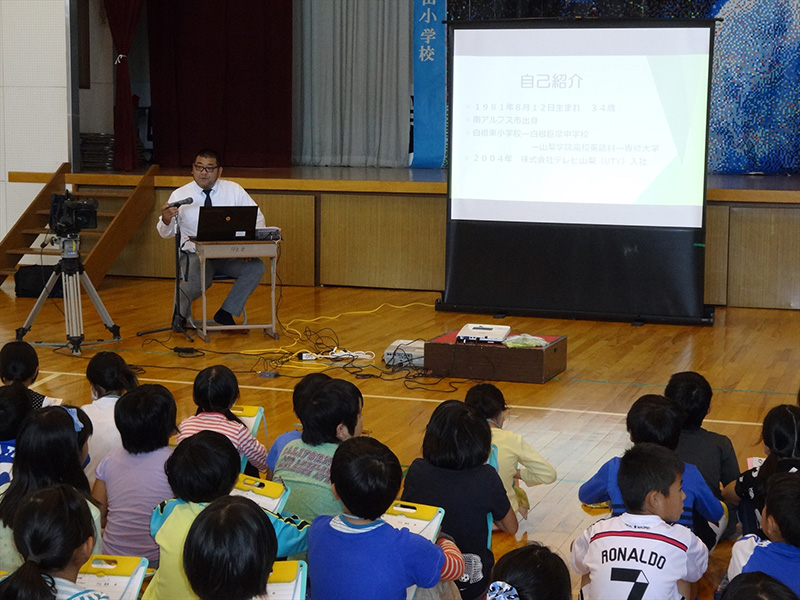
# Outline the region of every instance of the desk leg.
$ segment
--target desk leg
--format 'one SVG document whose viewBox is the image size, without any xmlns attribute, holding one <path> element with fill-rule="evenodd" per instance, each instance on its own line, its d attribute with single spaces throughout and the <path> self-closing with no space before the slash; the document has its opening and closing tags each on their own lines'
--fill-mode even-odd
<svg viewBox="0 0 800 600">
<path fill-rule="evenodd" d="M 205 342 L 209 342 L 209 338 L 207 326 L 207 303 L 205 283 L 206 271 L 206 259 L 204 254 L 198 256 L 200 261 L 200 271 L 202 295 L 202 319 L 201 334 Z"/>
<path fill-rule="evenodd" d="M 277 330 L 275 287 L 276 289 L 276 267 L 277 257 L 275 256 L 270 257 L 271 285 L 271 332 L 272 336 L 275 340 L 279 339 L 279 334 Z"/>
</svg>

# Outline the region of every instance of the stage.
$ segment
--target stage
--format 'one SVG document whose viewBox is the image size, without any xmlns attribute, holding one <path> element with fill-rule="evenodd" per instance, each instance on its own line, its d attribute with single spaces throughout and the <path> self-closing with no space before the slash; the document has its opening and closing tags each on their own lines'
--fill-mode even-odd
<svg viewBox="0 0 800 600">
<path fill-rule="evenodd" d="M 327 285 L 438 291 L 444 289 L 447 209 L 447 175 L 445 170 L 326 167 L 296 167 L 289 169 L 225 169 L 224 176 L 245 186 L 265 214 L 267 224 L 281 227 L 284 238 L 278 276 L 287 285 Z M 719 306 L 800 309 L 800 176 L 709 175 L 707 184 L 705 286 L 705 303 Z M 155 169 L 150 208 L 108 272 L 117 275 L 148 277 L 173 277 L 174 266 L 154 225 L 171 191 L 189 181 L 189 171 Z M 86 194 L 131 189 L 142 179 L 142 173 L 67 173 L 64 182 Z M 8 181 L 45 184 L 51 174 L 11 172 Z"/>
</svg>

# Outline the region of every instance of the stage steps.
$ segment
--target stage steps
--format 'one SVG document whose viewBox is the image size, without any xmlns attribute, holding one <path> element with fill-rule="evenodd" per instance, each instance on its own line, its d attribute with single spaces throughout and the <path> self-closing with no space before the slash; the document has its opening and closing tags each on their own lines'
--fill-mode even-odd
<svg viewBox="0 0 800 600">
<path fill-rule="evenodd" d="M 152 166 L 142 175 L 119 177 L 104 175 L 70 174 L 70 163 L 63 163 L 45 184 L 41 191 L 0 243 L 0 283 L 15 273 L 23 256 L 37 255 L 60 256 L 60 249 L 50 245 L 41 248 L 41 239 L 47 240 L 52 236 L 49 228 L 50 200 L 52 194 L 63 194 L 71 184 L 70 194 L 77 199 L 94 198 L 98 203 L 98 229 L 80 231 L 80 252 L 85 269 L 94 285 L 98 287 L 121 251 L 130 240 L 144 217 L 149 214 L 155 200 L 154 180 L 159 171 L 157 164 Z"/>
</svg>

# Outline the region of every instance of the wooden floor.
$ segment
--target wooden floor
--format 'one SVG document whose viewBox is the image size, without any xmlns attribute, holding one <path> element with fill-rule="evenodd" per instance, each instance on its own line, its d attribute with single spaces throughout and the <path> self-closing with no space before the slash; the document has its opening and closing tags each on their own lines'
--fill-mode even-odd
<svg viewBox="0 0 800 600">
<path fill-rule="evenodd" d="M 760 421 L 773 405 L 795 402 L 800 380 L 800 311 L 717 309 L 715 327 L 686 327 L 508 317 L 502 321 L 518 332 L 568 336 L 567 370 L 545 385 L 498 383 L 513 408 L 507 428 L 523 434 L 529 443 L 558 468 L 557 483 L 528 490 L 533 508 L 516 538 L 498 533 L 493 541 L 496 556 L 534 539 L 554 547 L 567 559 L 570 542 L 596 518 L 582 512 L 576 490 L 607 459 L 621 453 L 628 443 L 623 418 L 632 401 L 644 393 L 660 393 L 672 372 L 695 369 L 707 376 L 715 392 L 707 427 L 732 437 L 742 466 L 747 456 L 760 454 Z M 388 374 L 379 359 L 393 339 L 428 339 L 481 317 L 433 311 L 436 293 L 338 288 L 284 287 L 278 313 L 284 329 L 278 342 L 257 331 L 246 334 L 215 334 L 208 344 L 168 333 L 137 337 L 135 332 L 170 324 L 173 282 L 108 277 L 98 293 L 123 335 L 122 341 L 99 344 L 84 343 L 82 355 L 75 357 L 65 348 L 38 347 L 41 366 L 36 390 L 79 405 L 89 401 L 89 387 L 84 375 L 87 361 L 99 349 L 114 350 L 139 369 L 140 382 L 159 382 L 170 388 L 178 401 L 180 419 L 192 414 L 191 385 L 197 370 L 222 362 L 238 373 L 243 403 L 264 406 L 270 439 L 295 425 L 290 392 L 300 376 L 321 369 L 356 383 L 364 394 L 365 427 L 377 438 L 389 445 L 406 465 L 419 455 L 423 430 L 434 407 L 444 399 L 461 398 L 473 382 L 423 378 L 405 379 L 402 373 Z M 0 341 L 11 341 L 33 306 L 34 299 L 15 299 L 12 281 L 0 286 Z M 64 343 L 65 334 L 61 300 L 48 300 L 25 340 Z M 376 359 L 352 363 L 286 361 L 287 352 L 321 350 L 314 342 L 352 351 L 374 352 Z M 701 589 L 701 598 L 711 598 L 711 590 L 726 568 L 730 543 L 716 550 Z M 110 337 L 85 295 L 83 305 L 87 341 Z M 262 287 L 248 305 L 251 322 L 265 322 L 267 289 Z M 226 291 L 223 283 L 212 288 L 212 312 Z M 192 357 L 175 354 L 173 347 L 193 345 L 199 352 Z M 278 371 L 277 378 L 262 378 L 257 371 Z"/>
</svg>

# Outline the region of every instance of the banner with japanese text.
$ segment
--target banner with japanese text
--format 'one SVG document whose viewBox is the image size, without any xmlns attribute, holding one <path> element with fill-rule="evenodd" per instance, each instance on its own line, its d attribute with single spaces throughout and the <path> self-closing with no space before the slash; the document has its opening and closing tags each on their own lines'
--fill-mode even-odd
<svg viewBox="0 0 800 600">
<path fill-rule="evenodd" d="M 412 42 L 412 47 L 414 86 L 414 101 L 413 154 L 412 167 L 433 168 L 440 168 L 444 166 L 446 153 L 446 69 L 447 58 L 445 17 L 446 19 L 446 0 L 414 0 L 414 24 Z"/>
</svg>

